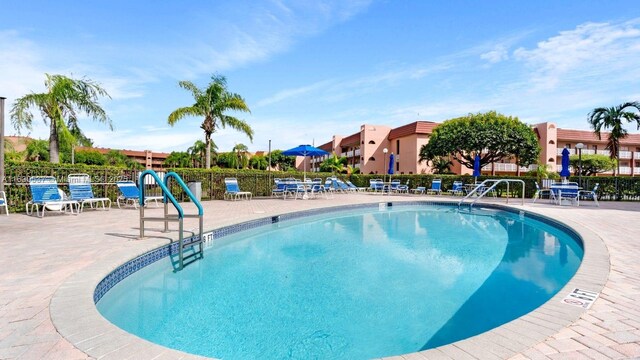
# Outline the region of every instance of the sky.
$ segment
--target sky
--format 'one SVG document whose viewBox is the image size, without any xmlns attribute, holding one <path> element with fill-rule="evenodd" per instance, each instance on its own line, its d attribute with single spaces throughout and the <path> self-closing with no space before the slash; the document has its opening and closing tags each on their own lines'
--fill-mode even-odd
<svg viewBox="0 0 640 360">
<path fill-rule="evenodd" d="M 226 127 L 212 135 L 219 151 L 229 151 L 238 143 L 247 145 L 250 151 L 274 149 L 286 149 L 302 144 L 324 145 L 336 134 L 346 136 L 358 132 L 362 123 L 397 127 L 417 120 L 438 122 L 472 113 L 494 110 L 532 124 L 549 121 L 563 128 L 588 130 L 587 115 L 593 108 L 614 106 L 629 101 L 640 101 L 640 8 L 637 1 L 549 0 L 526 1 L 312 0 L 129 1 L 32 0 L 28 1 L 0 1 L 0 96 L 5 97 L 5 135 L 18 135 L 8 115 L 15 99 L 27 94 L 44 92 L 45 73 L 92 79 L 102 85 L 111 96 L 100 100 L 115 129 L 82 117 L 79 124 L 95 146 L 134 150 L 183 151 L 204 137 L 201 118 L 184 118 L 172 127 L 167 124 L 168 115 L 177 108 L 194 104 L 191 94 L 177 85 L 185 79 L 204 89 L 214 74 L 226 76 L 229 91 L 242 95 L 252 113 L 227 113 L 246 121 L 254 130 L 253 142 L 245 134 Z M 19 134 L 46 140 L 49 132 L 37 109 L 33 109 L 34 129 Z M 638 132 L 634 124 L 627 125 L 629 132 Z"/>
</svg>

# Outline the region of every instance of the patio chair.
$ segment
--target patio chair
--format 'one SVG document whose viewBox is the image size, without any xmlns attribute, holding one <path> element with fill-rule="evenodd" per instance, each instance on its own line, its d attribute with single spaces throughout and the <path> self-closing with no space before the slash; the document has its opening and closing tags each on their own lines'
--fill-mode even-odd
<svg viewBox="0 0 640 360">
<path fill-rule="evenodd" d="M 286 188 L 286 182 L 280 179 L 274 179 L 275 183 L 275 188 L 272 189 L 272 197 L 277 197 L 281 196 L 283 197 L 285 196 Z"/>
<path fill-rule="evenodd" d="M 454 181 L 452 187 L 453 188 L 447 191 L 450 193 L 450 194 L 455 196 L 460 195 L 464 195 L 464 186 L 462 181 Z"/>
<path fill-rule="evenodd" d="M 545 193 L 548 198 L 551 198 L 551 190 L 549 189 L 541 189 L 537 182 L 535 182 L 536 190 L 536 191 L 533 196 L 533 200 L 532 203 L 535 203 L 536 200 L 542 197 Z"/>
<path fill-rule="evenodd" d="M 366 188 L 364 188 L 358 187 L 351 182 L 352 181 L 347 180 L 346 183 L 347 186 L 352 190 L 357 192 L 366 190 Z"/>
<path fill-rule="evenodd" d="M 4 191 L 0 191 L 0 208 L 4 207 L 6 215 L 8 216 L 9 215 L 8 204 L 6 199 L 6 195 Z"/>
<path fill-rule="evenodd" d="M 321 183 L 314 181 L 311 187 L 308 191 L 309 194 L 314 198 L 321 194 L 324 194 L 325 198 L 329 199 L 328 193 L 325 188 Z"/>
<path fill-rule="evenodd" d="M 599 187 L 599 183 L 596 183 L 593 189 L 594 190 L 579 190 L 578 192 L 578 196 L 580 199 L 593 200 L 596 206 L 599 207 L 599 204 L 597 198 L 597 191 Z"/>
<path fill-rule="evenodd" d="M 415 194 L 424 194 L 426 190 L 426 187 L 422 186 L 420 186 L 413 189 L 411 189 L 411 193 L 412 192 Z"/>
<path fill-rule="evenodd" d="M 117 181 L 116 184 L 120 192 L 120 194 L 117 199 L 118 208 L 121 208 L 121 201 L 124 206 L 128 205 L 132 206 L 137 209 L 139 201 L 140 195 L 140 191 L 137 186 L 133 181 Z M 150 201 L 154 201 L 157 207 L 159 207 L 158 200 L 163 200 L 163 196 L 145 196 L 144 205 L 147 206 Z"/>
<path fill-rule="evenodd" d="M 398 185 L 399 187 L 401 183 L 399 179 L 395 179 L 390 182 L 390 186 L 389 191 L 392 192 L 397 192 L 398 188 Z"/>
<path fill-rule="evenodd" d="M 79 211 L 79 203 L 74 200 L 65 199 L 65 195 L 63 191 L 59 189 L 56 179 L 51 176 L 35 176 L 29 178 L 29 184 L 32 196 L 32 200 L 26 203 L 26 212 L 28 215 L 32 215 L 35 207 L 36 216 L 44 217 L 45 212 L 46 210 L 62 212 L 69 212 L 76 215 Z M 42 208 L 42 213 L 40 214 L 40 208 Z"/>
<path fill-rule="evenodd" d="M 334 186 L 340 191 L 344 193 L 353 192 L 357 191 L 356 190 L 356 189 L 351 188 L 345 183 L 341 180 L 336 178 L 334 178 Z"/>
<path fill-rule="evenodd" d="M 239 187 L 238 182 L 236 178 L 226 178 L 224 179 L 226 190 L 224 197 L 226 199 L 232 200 L 237 200 L 243 197 L 247 200 L 250 200 L 252 197 L 252 193 L 247 191 L 241 191 Z"/>
<path fill-rule="evenodd" d="M 94 204 L 101 205 L 104 210 L 110 210 L 112 201 L 108 198 L 95 198 L 93 192 L 89 174 L 68 174 L 68 180 L 71 200 L 77 200 L 80 204 L 80 212 L 82 212 L 85 204 L 89 204 L 90 208 L 94 209 Z M 108 202 L 108 207 L 104 205 Z"/>
<path fill-rule="evenodd" d="M 551 187 L 551 194 L 554 200 L 557 204 L 562 205 L 562 200 L 571 200 L 572 204 L 579 206 L 579 197 L 578 195 L 579 191 L 577 183 L 562 183 L 560 184 L 553 184 Z"/>
<path fill-rule="evenodd" d="M 396 189 L 396 192 L 401 193 L 408 193 L 409 191 L 409 181 L 411 180 L 407 180 L 405 184 L 399 184 Z"/>
<path fill-rule="evenodd" d="M 383 179 L 370 179 L 370 183 L 369 190 L 374 192 L 383 191 L 384 187 L 384 182 L 381 180 Z"/>
<path fill-rule="evenodd" d="M 442 180 L 440 179 L 433 179 L 431 183 L 431 188 L 426 190 L 427 195 L 428 194 L 432 193 L 436 194 L 436 195 L 441 193 L 441 188 Z"/>
</svg>

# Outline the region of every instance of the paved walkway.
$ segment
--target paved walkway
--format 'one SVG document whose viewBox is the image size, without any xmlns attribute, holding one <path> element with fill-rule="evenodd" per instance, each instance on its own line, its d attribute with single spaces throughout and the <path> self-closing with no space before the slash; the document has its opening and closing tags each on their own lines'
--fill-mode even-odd
<svg viewBox="0 0 640 360">
<path fill-rule="evenodd" d="M 52 298 L 70 289 L 87 285 L 74 280 L 81 273 L 105 264 L 114 267 L 130 257 L 169 242 L 168 235 L 158 232 L 160 224 L 154 224 L 155 229 L 147 230 L 148 239 L 138 241 L 138 212 L 134 210 L 120 210 L 116 208 L 108 212 L 88 211 L 78 216 L 52 214 L 42 219 L 16 214 L 0 217 L 0 335 L 0 359 L 82 359 L 94 357 L 117 358 L 175 358 L 176 352 L 170 351 L 142 352 L 134 346 L 142 341 L 127 335 L 128 345 L 94 342 L 95 337 L 87 338 L 86 330 L 94 320 L 91 314 L 76 320 L 77 336 L 62 337 L 55 326 L 69 330 L 72 320 L 59 317 L 61 313 L 50 309 Z M 395 357 L 399 359 L 450 358 L 510 358 L 518 359 L 595 358 L 640 358 L 640 267 L 638 263 L 640 256 L 640 203 L 602 203 L 599 209 L 587 203 L 579 208 L 559 207 L 543 203 L 525 205 L 525 209 L 559 219 L 594 236 L 594 253 L 604 256 L 605 266 L 597 265 L 589 270 L 592 274 L 577 276 L 581 282 L 602 277 L 606 283 L 600 297 L 589 311 L 578 313 L 567 323 L 557 315 L 561 310 L 571 319 L 573 308 L 553 302 L 553 307 L 505 325 L 485 336 L 474 337 L 474 342 L 461 342 L 432 351 Z M 383 198 L 379 195 L 338 195 L 332 200 L 320 199 L 310 201 L 261 199 L 234 202 L 214 201 L 205 203 L 205 224 L 208 229 L 243 221 L 287 212 L 342 204 L 376 202 Z M 443 199 L 448 197 L 384 196 L 385 200 L 400 201 L 420 199 Z M 65 297 L 59 297 L 56 307 L 64 305 Z M 607 248 L 610 256 L 610 273 L 606 262 Z M 186 229 L 195 228 L 195 223 L 188 223 Z"/>
</svg>

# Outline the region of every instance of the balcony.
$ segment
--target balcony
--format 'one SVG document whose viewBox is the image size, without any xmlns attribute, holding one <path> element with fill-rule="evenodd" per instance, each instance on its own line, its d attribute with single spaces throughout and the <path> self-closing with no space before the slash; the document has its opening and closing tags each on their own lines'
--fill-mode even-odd
<svg viewBox="0 0 640 360">
<path fill-rule="evenodd" d="M 361 154 L 360 149 L 356 149 L 355 152 L 354 156 L 360 156 Z"/>
<path fill-rule="evenodd" d="M 640 167 L 635 167 L 633 170 L 633 174 L 636 175 L 640 175 Z"/>
<path fill-rule="evenodd" d="M 632 153 L 631 151 L 619 151 L 619 158 L 622 159 L 631 159 Z"/>
<path fill-rule="evenodd" d="M 619 170 L 619 174 L 622 175 L 631 175 L 631 168 L 629 167 L 623 167 L 621 166 Z"/>
<path fill-rule="evenodd" d="M 494 168 L 496 172 L 517 172 L 517 165 L 514 163 L 494 163 Z M 534 170 L 538 166 L 536 165 L 531 165 L 528 167 L 520 167 L 520 171 L 522 172 L 526 172 L 530 170 Z M 487 171 L 491 171 L 492 169 L 492 164 L 489 164 L 482 167 L 482 170 Z"/>
<path fill-rule="evenodd" d="M 640 159 L 640 152 L 634 152 L 634 156 L 633 154 L 634 159 Z"/>
<path fill-rule="evenodd" d="M 557 148 L 557 155 L 560 156 L 561 156 L 564 149 L 565 148 Z M 574 149 L 568 149 L 569 151 L 569 155 L 574 155 L 576 154 L 576 150 Z"/>
</svg>

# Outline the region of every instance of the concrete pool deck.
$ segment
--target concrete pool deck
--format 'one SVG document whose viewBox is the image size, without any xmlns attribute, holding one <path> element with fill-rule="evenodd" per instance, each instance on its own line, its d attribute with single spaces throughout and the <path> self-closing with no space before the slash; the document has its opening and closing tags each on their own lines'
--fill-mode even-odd
<svg viewBox="0 0 640 360">
<path fill-rule="evenodd" d="M 137 210 L 120 210 L 116 208 L 109 211 L 86 211 L 78 216 L 50 214 L 42 219 L 19 214 L 0 215 L 0 243 L 3 255 L 0 260 L 0 359 L 7 359 L 164 358 L 168 359 L 196 357 L 148 343 L 115 327 L 102 318 L 92 304 L 93 287 L 111 269 L 135 256 L 169 242 L 177 233 L 159 233 L 161 223 L 152 223 L 147 229 L 147 239 L 137 240 L 139 223 Z M 528 199 L 524 207 L 514 200 L 510 205 L 562 221 L 580 232 L 586 243 L 585 261 L 571 283 L 556 296 L 536 311 L 481 335 L 433 350 L 393 357 L 397 359 L 480 358 L 546 359 L 569 358 L 615 359 L 640 357 L 640 241 L 640 203 L 618 202 L 602 202 L 599 209 L 587 201 L 581 207 L 555 206 L 543 201 L 532 205 Z M 290 212 L 330 206 L 384 201 L 459 200 L 448 196 L 427 196 L 355 194 L 343 194 L 331 199 L 300 200 L 256 199 L 249 201 L 205 201 L 205 230 L 253 219 Z M 574 283 L 582 289 L 602 292 L 589 311 L 559 303 Z M 187 222 L 186 229 L 194 229 L 196 224 Z M 161 212 L 151 206 L 150 212 Z"/>
</svg>

